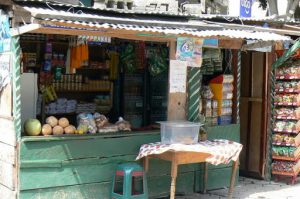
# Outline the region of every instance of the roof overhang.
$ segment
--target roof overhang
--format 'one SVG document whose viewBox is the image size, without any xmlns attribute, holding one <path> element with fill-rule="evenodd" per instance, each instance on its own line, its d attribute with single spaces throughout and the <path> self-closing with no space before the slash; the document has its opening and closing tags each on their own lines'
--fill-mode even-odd
<svg viewBox="0 0 300 199">
<path fill-rule="evenodd" d="M 275 33 L 266 29 L 256 29 L 252 26 L 246 26 L 241 28 L 236 26 L 228 26 L 225 24 L 214 24 L 198 20 L 176 19 L 170 19 L 155 17 L 151 18 L 147 17 L 147 18 L 123 15 L 107 15 L 104 13 L 92 13 L 74 12 L 70 9 L 67 10 L 46 8 L 38 7 L 22 6 L 23 9 L 30 13 L 32 17 L 32 24 L 21 26 L 12 30 L 13 35 L 28 33 L 60 34 L 71 35 L 109 36 L 118 38 L 139 40 L 160 41 L 166 41 L 175 40 L 179 37 L 215 38 L 227 40 L 253 40 L 271 42 L 281 42 L 291 40 L 290 37 Z"/>
</svg>

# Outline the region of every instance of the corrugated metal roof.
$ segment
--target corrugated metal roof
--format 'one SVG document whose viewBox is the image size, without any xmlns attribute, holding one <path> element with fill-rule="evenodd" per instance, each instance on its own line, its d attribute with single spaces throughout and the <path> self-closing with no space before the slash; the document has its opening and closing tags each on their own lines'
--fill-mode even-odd
<svg viewBox="0 0 300 199">
<path fill-rule="evenodd" d="M 154 26 L 147 26 L 123 24 L 98 23 L 84 22 L 56 19 L 44 19 L 45 22 L 55 22 L 52 27 L 63 28 L 67 23 L 72 28 L 72 24 L 77 25 L 82 25 L 81 29 L 85 27 L 89 29 L 100 30 L 98 29 L 127 30 L 143 33 L 160 33 L 166 35 L 175 35 L 179 36 L 181 35 L 197 37 L 205 38 L 210 37 L 223 37 L 237 39 L 246 39 L 268 41 L 281 41 L 290 40 L 290 37 L 284 36 L 278 34 L 266 32 L 262 32 L 241 30 L 224 29 L 222 30 L 202 30 L 183 28 L 174 28 Z M 44 25 L 49 27 L 49 23 L 44 23 Z M 62 26 L 58 26 L 61 22 Z"/>
<path fill-rule="evenodd" d="M 222 26 L 210 24 L 200 21 L 193 21 L 189 22 L 188 20 L 172 20 L 160 18 L 147 18 L 132 16 L 109 15 L 101 14 L 91 14 L 82 12 L 82 11 L 78 12 L 74 12 L 70 10 L 69 11 L 61 10 L 50 9 L 31 7 L 25 6 L 24 9 L 31 13 L 34 17 L 39 18 L 58 18 L 66 20 L 77 21 L 99 22 L 104 23 L 106 22 L 111 23 L 124 23 L 129 24 L 142 25 L 146 24 L 156 26 L 154 25 L 167 26 L 182 27 L 189 28 L 193 27 L 199 29 L 222 29 Z"/>
<path fill-rule="evenodd" d="M 173 12 L 162 11 L 156 10 L 158 11 L 144 10 L 130 10 L 126 9 L 106 8 L 97 8 L 80 5 L 66 4 L 61 3 L 47 2 L 47 4 L 45 0 L 15 0 L 15 2 L 19 3 L 23 3 L 24 5 L 28 5 L 32 6 L 31 2 L 32 3 L 33 3 L 37 2 L 43 4 L 48 7 L 54 6 L 63 7 L 70 7 L 81 9 L 88 9 L 98 11 L 109 11 L 118 13 L 137 14 L 145 14 L 154 15 L 152 14 L 171 16 L 185 16 L 183 17 L 189 16 L 193 16 L 195 17 L 200 15 L 195 15 L 187 13 Z"/>
<path fill-rule="evenodd" d="M 182 35 L 198 37 L 224 37 L 240 39 L 249 39 L 267 41 L 277 41 L 290 40 L 290 37 L 284 36 L 266 31 L 255 31 L 251 28 L 247 28 L 243 30 L 236 28 L 232 28 L 221 25 L 210 24 L 200 20 L 191 20 L 180 18 L 173 19 L 156 17 L 138 17 L 134 15 L 102 14 L 101 12 L 93 13 L 90 12 L 86 13 L 81 10 L 75 12 L 71 9 L 61 9 L 47 8 L 36 6 L 23 6 L 24 9 L 31 13 L 32 16 L 39 20 L 39 23 L 45 26 L 59 26 L 59 28 L 68 27 L 79 28 L 75 26 L 80 24 L 81 28 L 98 29 L 110 29 L 115 30 L 115 29 L 135 31 L 135 32 L 140 33 L 146 32 L 149 33 L 157 33 L 165 35 L 173 35 L 182 36 Z"/>
<path fill-rule="evenodd" d="M 196 18 L 194 19 L 202 20 L 206 19 L 207 20 L 225 20 L 230 22 L 234 21 L 249 22 L 253 21 L 254 22 L 265 22 L 272 23 L 270 22 L 279 23 L 300 24 L 300 21 L 297 20 L 289 21 L 288 22 L 281 18 L 276 18 L 273 16 L 259 17 L 250 17 L 246 18 L 244 17 L 234 16 L 215 14 L 195 14 L 176 12 L 157 11 L 137 10 L 118 9 L 110 8 L 99 8 L 89 7 L 81 5 L 77 5 L 58 3 L 48 2 L 44 0 L 15 0 L 16 2 L 25 4 L 23 5 L 33 6 L 33 4 L 31 3 L 37 2 L 51 9 L 51 6 L 55 6 L 63 8 L 63 7 L 67 7 L 71 10 L 75 8 L 80 9 L 84 9 L 92 11 L 108 11 L 118 13 L 127 14 L 131 14 L 154 15 L 159 15 L 166 16 Z"/>
</svg>

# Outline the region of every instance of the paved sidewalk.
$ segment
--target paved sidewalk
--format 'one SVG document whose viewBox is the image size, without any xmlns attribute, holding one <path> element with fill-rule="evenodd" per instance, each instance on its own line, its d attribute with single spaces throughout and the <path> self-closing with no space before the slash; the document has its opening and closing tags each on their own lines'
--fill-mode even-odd
<svg viewBox="0 0 300 199">
<path fill-rule="evenodd" d="M 284 183 L 276 182 L 270 182 L 241 177 L 239 183 L 234 189 L 233 198 L 238 199 L 300 199 L 300 181 L 294 185 L 288 185 Z M 224 188 L 218 190 L 210 191 L 206 194 L 195 194 L 191 196 L 184 196 L 176 197 L 176 199 L 221 199 L 226 198 L 228 189 Z"/>
</svg>

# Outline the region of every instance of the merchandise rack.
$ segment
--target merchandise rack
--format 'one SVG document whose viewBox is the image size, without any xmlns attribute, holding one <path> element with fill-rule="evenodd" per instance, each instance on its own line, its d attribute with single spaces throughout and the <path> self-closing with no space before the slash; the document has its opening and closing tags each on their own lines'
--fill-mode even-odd
<svg viewBox="0 0 300 199">
<path fill-rule="evenodd" d="M 300 82 L 300 74 L 282 74 L 286 70 L 282 68 L 281 74 L 276 76 L 276 82 L 279 86 L 275 87 L 275 96 L 279 96 L 279 98 L 283 96 L 282 101 L 274 101 L 274 106 L 276 109 L 285 108 L 294 114 L 274 114 L 275 125 L 277 121 L 278 122 L 292 122 L 295 124 L 293 128 L 287 128 L 285 127 L 281 128 L 277 128 L 274 124 L 273 131 L 274 138 L 277 135 L 282 137 L 283 139 L 282 141 L 277 141 L 273 140 L 272 146 L 274 150 L 278 147 L 286 148 L 286 150 L 291 150 L 291 147 L 295 148 L 294 155 L 289 154 L 279 155 L 275 155 L 273 152 L 272 159 L 273 160 L 272 167 L 272 175 L 278 179 L 282 177 L 286 177 L 291 178 L 291 184 L 295 183 L 300 170 L 299 166 L 300 164 L 300 157 L 299 150 L 300 142 L 299 138 L 300 138 L 299 130 L 296 125 L 300 118 L 295 113 L 296 108 L 300 107 L 299 101 L 295 100 L 300 93 L 300 88 L 291 88 L 290 85 L 287 87 L 280 87 L 286 82 Z M 294 164 L 289 171 L 284 170 L 284 166 L 282 166 L 282 170 L 274 169 L 277 166 L 274 166 L 279 160 L 281 165 L 286 165 L 286 170 L 288 164 L 292 163 Z M 284 136 L 287 138 L 293 137 L 295 143 L 289 143 L 284 141 Z M 294 99 L 293 101 L 284 101 L 285 96 L 288 99 L 291 95 Z M 276 70 L 281 70 L 280 68 Z M 274 164 L 275 160 L 277 162 Z"/>
</svg>

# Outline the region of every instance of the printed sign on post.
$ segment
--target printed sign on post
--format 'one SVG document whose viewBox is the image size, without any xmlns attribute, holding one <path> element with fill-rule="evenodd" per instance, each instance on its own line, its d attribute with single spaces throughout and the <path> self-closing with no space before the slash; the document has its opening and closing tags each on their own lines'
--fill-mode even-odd
<svg viewBox="0 0 300 199">
<path fill-rule="evenodd" d="M 191 67 L 201 67 L 202 61 L 202 53 L 203 39 L 191 38 L 183 37 L 179 37 L 178 39 L 177 37 L 177 42 L 176 59 L 184 61 L 187 61 L 187 65 Z"/>
<path fill-rule="evenodd" d="M 240 17 L 251 17 L 252 4 L 252 0 L 240 0 Z"/>
<path fill-rule="evenodd" d="M 170 60 L 170 77 L 169 79 L 170 91 L 168 92 L 173 93 L 185 93 L 186 91 L 187 70 L 187 63 L 186 61 L 176 60 Z"/>
<path fill-rule="evenodd" d="M 11 40 L 9 22 L 8 17 L 5 15 L 1 15 L 1 12 L 0 15 L 0 47 L 0 53 L 5 52 L 11 51 L 10 50 L 10 44 Z"/>
</svg>

